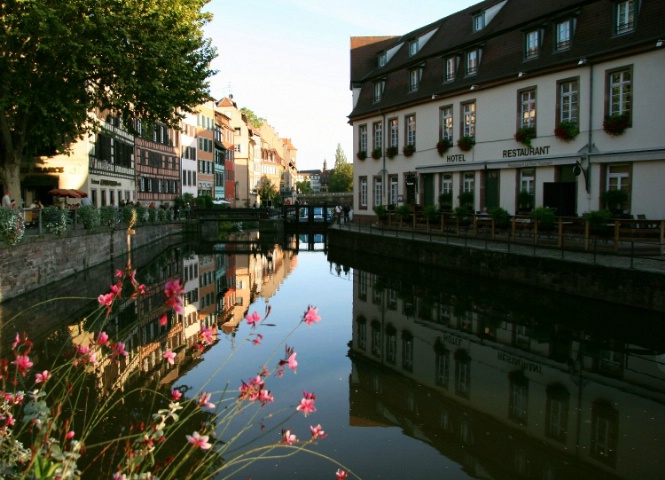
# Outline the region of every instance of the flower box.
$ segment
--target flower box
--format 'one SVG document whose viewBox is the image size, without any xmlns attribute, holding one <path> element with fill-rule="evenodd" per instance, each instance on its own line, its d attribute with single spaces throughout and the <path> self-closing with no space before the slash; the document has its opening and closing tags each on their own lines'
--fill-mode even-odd
<svg viewBox="0 0 665 480">
<path fill-rule="evenodd" d="M 466 135 L 461 137 L 457 140 L 457 146 L 463 151 L 469 151 L 475 144 L 475 138 L 471 136 Z"/>
</svg>

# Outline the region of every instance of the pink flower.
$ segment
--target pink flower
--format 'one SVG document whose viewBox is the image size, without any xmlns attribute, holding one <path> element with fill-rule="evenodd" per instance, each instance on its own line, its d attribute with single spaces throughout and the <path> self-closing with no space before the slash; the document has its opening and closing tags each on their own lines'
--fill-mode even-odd
<svg viewBox="0 0 665 480">
<path fill-rule="evenodd" d="M 318 314 L 318 308 L 316 307 L 309 306 L 307 311 L 304 315 L 303 321 L 309 326 L 313 323 L 316 323 L 320 321 L 320 317 Z"/>
<path fill-rule="evenodd" d="M 174 401 L 179 401 L 183 394 L 178 390 L 174 389 L 171 392 L 171 396 Z"/>
<path fill-rule="evenodd" d="M 211 402 L 210 403 L 211 394 L 206 392 L 202 392 L 199 396 L 198 406 L 205 407 L 213 409 L 215 408 L 215 404 Z"/>
<path fill-rule="evenodd" d="M 98 300 L 99 304 L 107 307 L 107 310 L 110 310 L 111 307 L 115 296 L 112 292 L 107 294 L 98 296 Z"/>
<path fill-rule="evenodd" d="M 337 480 L 342 480 L 347 478 L 348 474 L 346 471 L 339 469 L 336 472 Z"/>
<path fill-rule="evenodd" d="M 50 376 L 49 370 L 45 370 L 41 373 L 36 373 L 36 377 L 35 382 L 38 383 L 45 383 Z"/>
<path fill-rule="evenodd" d="M 316 408 L 314 407 L 315 397 L 313 394 L 308 394 L 307 392 L 303 392 L 305 396 L 301 399 L 300 403 L 296 409 L 298 411 L 302 411 L 305 417 L 310 413 L 316 412 Z"/>
<path fill-rule="evenodd" d="M 261 342 L 263 338 L 263 335 L 259 334 L 257 334 L 255 338 L 252 341 L 253 344 L 255 345 L 259 345 Z"/>
<path fill-rule="evenodd" d="M 105 332 L 101 332 L 97 340 L 97 344 L 101 346 L 104 346 L 109 344 L 109 337 L 107 333 Z"/>
<path fill-rule="evenodd" d="M 16 334 L 15 340 L 12 344 L 12 349 L 16 349 L 17 347 L 20 343 L 20 337 L 18 331 Z"/>
<path fill-rule="evenodd" d="M 166 326 L 168 322 L 167 316 L 165 315 L 163 315 L 160 319 L 159 324 L 160 322 L 160 326 Z"/>
<path fill-rule="evenodd" d="M 312 438 L 317 438 L 322 439 L 327 437 L 320 424 L 315 427 L 310 425 L 310 429 L 312 434 Z"/>
<path fill-rule="evenodd" d="M 170 349 L 163 353 L 163 358 L 167 360 L 169 364 L 174 365 L 174 361 L 176 354 Z"/>
<path fill-rule="evenodd" d="M 291 434 L 291 430 L 282 430 L 282 443 L 284 443 L 290 445 L 297 441 L 296 435 L 295 434 Z"/>
<path fill-rule="evenodd" d="M 201 327 L 202 328 L 201 332 L 202 338 L 204 342 L 210 345 L 214 342 L 214 334 L 213 330 L 207 327 L 202 324 Z"/>
<path fill-rule="evenodd" d="M 116 297 L 120 297 L 121 295 L 122 290 L 121 283 L 118 283 L 110 286 L 111 293 L 113 293 Z"/>
<path fill-rule="evenodd" d="M 75 436 L 75 432 L 73 431 L 69 431 L 68 433 L 67 431 L 66 438 L 67 440 L 71 439 Z"/>
<path fill-rule="evenodd" d="M 288 365 L 291 370 L 292 368 L 292 371 L 296 372 L 296 368 L 298 364 L 295 358 L 297 354 L 298 353 L 294 352 L 288 357 L 287 362 Z"/>
<path fill-rule="evenodd" d="M 166 282 L 165 287 L 164 294 L 169 297 L 180 295 L 184 293 L 185 291 L 180 284 L 180 279 L 174 279 Z"/>
<path fill-rule="evenodd" d="M 117 342 L 113 347 L 113 351 L 112 355 L 115 357 L 123 356 L 127 356 L 128 352 L 125 350 L 125 346 L 123 342 Z"/>
<path fill-rule="evenodd" d="M 208 442 L 209 436 L 205 435 L 201 435 L 195 430 L 192 435 L 186 435 L 188 442 L 192 443 L 195 447 L 203 449 L 203 450 L 210 449 L 212 445 Z"/>
<path fill-rule="evenodd" d="M 33 361 L 32 363 L 27 355 L 18 355 L 16 359 L 12 364 L 15 364 L 22 376 L 26 375 L 28 369 L 33 366 Z"/>
<path fill-rule="evenodd" d="M 254 312 L 253 314 L 249 315 L 249 314 L 245 316 L 245 318 L 248 324 L 249 324 L 253 329 L 256 325 L 261 319 L 260 315 L 258 313 Z"/>
<path fill-rule="evenodd" d="M 124 276 L 124 272 L 122 270 L 118 269 L 117 271 L 116 269 L 115 276 L 118 278 L 122 278 Z"/>
<path fill-rule="evenodd" d="M 177 313 L 181 315 L 185 314 L 184 313 L 184 309 L 181 298 L 177 296 L 171 296 L 173 297 L 168 297 L 165 303 L 165 305 L 171 308 Z"/>
</svg>

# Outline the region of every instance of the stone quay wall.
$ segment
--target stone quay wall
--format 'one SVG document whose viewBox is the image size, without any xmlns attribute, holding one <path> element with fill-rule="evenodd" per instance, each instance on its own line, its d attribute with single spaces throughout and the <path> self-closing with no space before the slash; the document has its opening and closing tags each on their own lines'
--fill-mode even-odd
<svg viewBox="0 0 665 480">
<path fill-rule="evenodd" d="M 384 259 L 395 258 L 449 271 L 481 276 L 485 278 L 519 283 L 545 289 L 554 293 L 568 294 L 650 310 L 665 312 L 665 277 L 662 273 L 628 269 L 541 257 L 502 252 L 395 237 L 374 235 L 343 229 L 328 229 L 329 252 L 341 249 Z"/>
<path fill-rule="evenodd" d="M 26 235 L 20 244 L 12 247 L 0 243 L 0 303 L 13 298 L 56 282 L 100 264 L 111 261 L 118 264 L 118 268 L 122 268 L 127 262 L 127 229 L 100 229 L 92 232 L 85 230 L 68 231 L 62 238 L 52 235 Z M 183 237 L 183 223 L 166 223 L 153 225 L 140 225 L 131 236 L 131 247 L 132 251 L 160 243 L 164 238 L 176 235 Z"/>
</svg>

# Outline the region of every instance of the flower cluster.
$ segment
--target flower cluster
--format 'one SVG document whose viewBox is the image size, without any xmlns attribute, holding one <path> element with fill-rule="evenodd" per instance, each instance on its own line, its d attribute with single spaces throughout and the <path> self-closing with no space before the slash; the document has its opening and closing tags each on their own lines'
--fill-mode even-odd
<svg viewBox="0 0 665 480">
<path fill-rule="evenodd" d="M 0 238 L 6 243 L 11 246 L 17 245 L 21 240 L 25 232 L 25 224 L 18 210 L 5 207 L 0 207 Z"/>
</svg>

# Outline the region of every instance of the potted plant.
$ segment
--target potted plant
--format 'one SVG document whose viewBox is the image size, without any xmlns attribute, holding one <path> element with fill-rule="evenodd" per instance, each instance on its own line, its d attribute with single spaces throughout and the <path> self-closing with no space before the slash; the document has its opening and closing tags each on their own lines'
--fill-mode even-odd
<svg viewBox="0 0 665 480">
<path fill-rule="evenodd" d="M 443 211 L 449 211 L 452 207 L 452 199 L 453 201 L 452 193 L 446 192 L 448 193 L 441 193 L 439 196 L 439 202 L 440 210 Z"/>
<path fill-rule="evenodd" d="M 382 155 L 382 149 L 379 147 L 378 147 L 374 149 L 371 154 L 372 158 L 376 160 L 380 159 Z"/>
<path fill-rule="evenodd" d="M 535 127 L 528 126 L 524 127 L 520 127 L 514 135 L 516 141 L 525 145 L 531 148 L 531 142 L 533 138 L 536 138 L 536 131 Z"/>
<path fill-rule="evenodd" d="M 475 144 L 475 138 L 471 136 L 465 135 L 464 135 L 457 140 L 457 146 L 463 151 L 469 151 Z"/>
<path fill-rule="evenodd" d="M 380 221 L 382 221 L 386 219 L 388 215 L 388 211 L 385 205 L 378 205 L 373 208 L 373 209 Z"/>
<path fill-rule="evenodd" d="M 495 207 L 488 212 L 490 216 L 494 221 L 495 225 L 498 227 L 502 227 L 508 225 L 510 222 L 510 216 L 509 212 L 504 209 L 500 207 Z"/>
<path fill-rule="evenodd" d="M 603 128 L 605 132 L 612 136 L 616 136 L 621 135 L 630 124 L 630 120 L 628 114 L 615 114 L 611 115 L 607 115 L 604 120 L 603 124 Z"/>
<path fill-rule="evenodd" d="M 443 156 L 448 150 L 452 145 L 452 143 L 449 139 L 445 138 L 442 139 L 438 141 L 436 145 L 437 150 L 440 156 Z"/>
<path fill-rule="evenodd" d="M 363 150 L 364 151 L 359 151 L 357 154 L 357 158 L 362 161 L 366 159 L 367 157 L 367 152 Z"/>
<path fill-rule="evenodd" d="M 392 159 L 397 155 L 398 151 L 397 147 L 395 146 L 389 146 L 386 150 L 386 156 L 390 159 Z"/>
<path fill-rule="evenodd" d="M 537 207 L 532 210 L 531 215 L 534 220 L 537 224 L 539 229 L 545 230 L 550 229 L 554 226 L 556 216 L 554 210 L 547 207 Z"/>
<path fill-rule="evenodd" d="M 520 210 L 527 211 L 531 210 L 533 206 L 534 202 L 534 195 L 526 190 L 523 190 L 518 193 L 517 199 L 518 205 Z"/>
<path fill-rule="evenodd" d="M 593 211 L 590 211 L 583 213 L 583 217 L 588 222 L 590 227 L 590 231 L 595 234 L 603 234 L 609 232 L 608 224 L 612 219 L 612 213 L 608 210 L 597 210 Z"/>
<path fill-rule="evenodd" d="M 622 207 L 628 200 L 628 195 L 627 191 L 620 189 L 613 189 L 603 192 L 602 198 L 606 208 L 612 212 L 619 215 L 622 211 Z"/>
<path fill-rule="evenodd" d="M 458 195 L 459 206 L 467 209 L 467 211 L 473 210 L 473 204 L 475 197 L 474 192 L 468 191 L 462 192 Z"/>
<path fill-rule="evenodd" d="M 573 140 L 579 133 L 579 129 L 575 122 L 563 121 L 555 128 L 554 132 L 555 136 L 560 139 L 567 142 Z"/>
<path fill-rule="evenodd" d="M 408 157 L 412 156 L 415 151 L 415 146 L 411 144 L 408 144 L 404 146 L 402 150 L 404 155 L 407 157 Z"/>
</svg>

